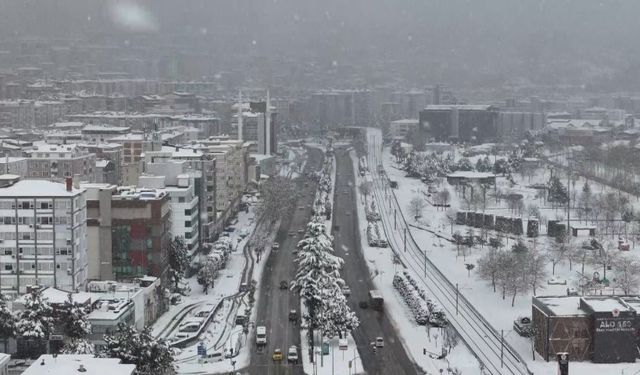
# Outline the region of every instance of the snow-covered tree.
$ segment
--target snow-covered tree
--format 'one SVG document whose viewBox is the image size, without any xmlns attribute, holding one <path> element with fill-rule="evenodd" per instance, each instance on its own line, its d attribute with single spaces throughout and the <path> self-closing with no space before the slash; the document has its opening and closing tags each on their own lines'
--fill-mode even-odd
<svg viewBox="0 0 640 375">
<path fill-rule="evenodd" d="M 91 333 L 91 325 L 87 318 L 87 312 L 84 307 L 73 301 L 73 294 L 68 292 L 68 296 L 60 312 L 60 315 L 58 319 L 58 323 L 62 328 L 64 335 L 71 339 L 82 339 Z"/>
<path fill-rule="evenodd" d="M 182 292 L 180 285 L 189 265 L 189 257 L 187 251 L 187 247 L 182 237 L 175 237 L 169 244 L 168 254 L 169 258 L 169 276 L 170 284 L 172 287 L 172 292 L 177 293 Z"/>
<path fill-rule="evenodd" d="M 133 328 L 120 323 L 116 331 L 111 334 L 104 336 L 105 346 L 98 354 L 99 357 L 108 358 L 119 358 L 124 364 L 134 364 L 138 374 L 148 374 L 161 375 L 173 373 L 173 353 L 170 347 L 164 341 L 153 338 L 148 328 L 138 331 Z"/>
<path fill-rule="evenodd" d="M 622 289 L 623 293 L 626 295 L 636 292 L 640 286 L 640 262 L 635 257 L 627 255 L 623 255 L 614 261 L 616 279 L 615 279 L 617 287 Z"/>
<path fill-rule="evenodd" d="M 500 272 L 500 266 L 499 259 L 500 253 L 497 247 L 491 246 L 478 261 L 478 272 L 481 278 L 491 282 L 494 292 L 496 291 L 496 283 L 498 279 Z"/>
<path fill-rule="evenodd" d="M 308 223 L 306 237 L 298 243 L 296 254 L 297 273 L 291 287 L 299 293 L 307 308 L 310 326 L 309 333 L 313 338 L 313 332 L 319 324 L 319 313 L 324 300 L 323 296 L 340 293 L 344 282 L 340 277 L 339 271 L 344 261 L 333 254 L 332 239 L 327 233 L 324 225 L 316 222 Z"/>
<path fill-rule="evenodd" d="M 16 323 L 16 330 L 17 336 L 25 339 L 44 340 L 48 339 L 53 327 L 52 309 L 47 300 L 43 298 L 39 289 L 34 288 L 31 293 L 24 295 L 24 310 L 20 311 L 18 315 L 18 319 Z"/>
<path fill-rule="evenodd" d="M 331 338 L 336 337 L 343 338 L 344 333 L 352 330 L 358 327 L 360 323 L 356 315 L 348 305 L 346 298 L 340 291 L 333 290 L 331 291 L 328 290 L 323 293 L 323 302 L 319 310 L 319 328 L 324 336 Z"/>
<path fill-rule="evenodd" d="M 16 321 L 16 317 L 14 313 L 8 307 L 6 303 L 5 296 L 0 293 L 0 337 L 4 342 L 4 352 L 7 353 L 7 343 L 9 338 L 15 337 Z"/>
<path fill-rule="evenodd" d="M 422 197 L 418 196 L 414 196 L 410 201 L 408 206 L 410 214 L 415 218 L 418 218 L 422 216 L 422 213 L 425 207 L 426 207 L 426 203 Z"/>
<path fill-rule="evenodd" d="M 284 177 L 279 176 L 275 176 L 270 178 L 261 185 L 260 190 L 262 198 L 260 205 L 258 207 L 258 215 L 270 222 L 274 222 L 281 218 L 294 207 L 296 201 L 297 191 L 297 187 L 293 181 Z"/>
<path fill-rule="evenodd" d="M 94 345 L 85 339 L 73 339 L 68 342 L 66 342 L 62 350 L 62 354 L 95 354 L 95 349 Z"/>
<path fill-rule="evenodd" d="M 215 280 L 218 274 L 219 267 L 219 263 L 215 259 L 211 257 L 207 257 L 207 260 L 199 271 L 197 277 L 197 282 L 203 286 L 203 290 L 205 294 L 208 294 L 208 289 L 214 286 Z"/>
</svg>

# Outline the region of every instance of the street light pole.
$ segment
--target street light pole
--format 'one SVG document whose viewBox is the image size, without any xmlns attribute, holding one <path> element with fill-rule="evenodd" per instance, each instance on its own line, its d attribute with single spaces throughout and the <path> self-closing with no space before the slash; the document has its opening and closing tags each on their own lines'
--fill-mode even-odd
<svg viewBox="0 0 640 375">
<path fill-rule="evenodd" d="M 459 288 L 457 282 L 456 285 L 456 315 L 458 315 L 458 306 L 459 292 Z"/>
</svg>

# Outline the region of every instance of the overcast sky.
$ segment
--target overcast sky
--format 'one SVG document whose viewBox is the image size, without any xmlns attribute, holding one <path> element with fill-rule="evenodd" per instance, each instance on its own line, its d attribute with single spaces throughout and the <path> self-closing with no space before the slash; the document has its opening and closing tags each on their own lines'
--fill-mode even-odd
<svg viewBox="0 0 640 375">
<path fill-rule="evenodd" d="M 639 61 L 640 1 L 636 0 L 184 0 L 149 0 L 143 1 L 101 0 L 0 0 L 0 37 L 11 35 L 45 35 L 76 36 L 94 32 L 147 32 L 153 35 L 183 34 L 205 39 L 212 50 L 231 38 L 240 51 L 250 42 L 263 50 L 275 50 L 284 55 L 311 54 L 318 59 L 340 60 L 397 58 L 413 65 L 424 63 L 465 66 L 476 65 L 478 70 L 509 75 L 529 71 L 556 71 L 570 65 L 567 74 L 574 74 L 576 69 L 585 70 L 585 74 L 606 74 L 607 69 L 623 70 Z M 142 16 L 144 24 L 135 26 Z"/>
</svg>

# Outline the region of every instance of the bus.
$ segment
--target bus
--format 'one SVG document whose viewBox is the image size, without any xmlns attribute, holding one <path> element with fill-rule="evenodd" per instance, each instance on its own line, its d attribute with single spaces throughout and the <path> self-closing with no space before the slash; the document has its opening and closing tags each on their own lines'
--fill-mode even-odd
<svg viewBox="0 0 640 375">
<path fill-rule="evenodd" d="M 381 294 L 378 290 L 370 290 L 369 293 L 369 304 L 372 308 L 376 310 L 381 311 L 383 307 L 383 302 L 384 302 L 383 298 Z"/>
</svg>

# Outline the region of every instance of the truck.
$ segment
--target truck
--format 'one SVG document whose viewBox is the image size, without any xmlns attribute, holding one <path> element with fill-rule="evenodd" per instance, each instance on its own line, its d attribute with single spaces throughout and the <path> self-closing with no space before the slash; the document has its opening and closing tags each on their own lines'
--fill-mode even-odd
<svg viewBox="0 0 640 375">
<path fill-rule="evenodd" d="M 369 306 L 370 306 L 374 309 L 380 311 L 383 309 L 383 304 L 384 300 L 381 293 L 377 290 L 370 290 L 369 293 Z"/>
</svg>

